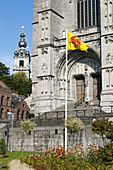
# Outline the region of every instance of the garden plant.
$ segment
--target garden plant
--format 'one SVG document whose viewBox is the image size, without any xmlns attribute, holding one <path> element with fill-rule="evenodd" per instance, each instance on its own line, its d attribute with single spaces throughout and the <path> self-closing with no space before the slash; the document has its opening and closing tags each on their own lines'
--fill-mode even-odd
<svg viewBox="0 0 113 170">
<path fill-rule="evenodd" d="M 102 136 L 103 142 L 105 137 L 108 139 L 108 143 L 104 143 L 103 147 L 98 147 L 94 144 L 89 146 L 86 148 L 82 145 L 76 145 L 72 148 L 73 147 L 69 147 L 67 151 L 65 152 L 63 148 L 61 146 L 60 149 L 50 148 L 45 147 L 45 151 L 44 153 L 42 148 L 38 149 L 39 153 L 23 157 L 24 156 L 20 157 L 21 162 L 27 163 L 28 165 L 36 170 L 46 170 L 44 169 L 51 170 L 49 169 L 56 170 L 68 170 L 66 169 L 73 170 L 113 170 L 113 122 L 106 118 L 98 118 L 92 122 L 92 131 Z M 66 126 L 69 128 L 71 132 L 77 131 L 83 126 L 83 122 L 79 128 L 76 125 L 74 129 L 74 123 L 69 125 L 69 123 L 72 121 L 68 121 Z"/>
</svg>

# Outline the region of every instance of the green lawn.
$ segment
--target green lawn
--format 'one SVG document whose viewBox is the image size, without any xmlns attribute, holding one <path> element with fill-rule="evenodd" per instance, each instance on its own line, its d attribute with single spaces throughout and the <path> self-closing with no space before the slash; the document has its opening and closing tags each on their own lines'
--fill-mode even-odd
<svg viewBox="0 0 113 170">
<path fill-rule="evenodd" d="M 14 159 L 18 159 L 21 155 L 31 155 L 36 153 L 26 152 L 7 152 L 5 156 L 3 157 L 5 158 L 0 158 L 0 166 L 4 168 L 2 168 L 0 168 L 0 170 L 5 170 L 9 170 L 6 168 L 6 169 L 5 168 L 5 167 L 8 167 L 7 166 L 10 161 Z"/>
</svg>

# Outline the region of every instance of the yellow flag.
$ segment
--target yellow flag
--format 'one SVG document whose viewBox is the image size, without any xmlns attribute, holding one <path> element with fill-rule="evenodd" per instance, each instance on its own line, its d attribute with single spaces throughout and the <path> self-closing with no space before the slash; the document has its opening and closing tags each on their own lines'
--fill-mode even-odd
<svg viewBox="0 0 113 170">
<path fill-rule="evenodd" d="M 67 31 L 67 50 L 77 50 L 78 49 L 82 51 L 86 51 L 87 53 L 87 50 L 89 47 L 86 43 L 82 42 L 78 37 L 71 33 L 72 32 Z"/>
</svg>

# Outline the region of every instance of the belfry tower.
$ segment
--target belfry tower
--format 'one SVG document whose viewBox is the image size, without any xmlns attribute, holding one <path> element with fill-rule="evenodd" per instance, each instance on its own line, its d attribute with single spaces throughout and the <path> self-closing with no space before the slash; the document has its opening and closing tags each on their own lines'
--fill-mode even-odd
<svg viewBox="0 0 113 170">
<path fill-rule="evenodd" d="M 27 43 L 25 40 L 25 34 L 23 32 L 23 28 L 24 28 L 22 25 L 22 33 L 20 35 L 20 41 L 18 42 L 19 50 L 16 50 L 14 53 L 14 63 L 13 72 L 15 73 L 21 71 L 25 72 L 28 78 L 30 78 L 30 71 L 31 73 L 30 68 L 30 53 L 28 49 L 28 47 L 26 51 Z"/>
</svg>

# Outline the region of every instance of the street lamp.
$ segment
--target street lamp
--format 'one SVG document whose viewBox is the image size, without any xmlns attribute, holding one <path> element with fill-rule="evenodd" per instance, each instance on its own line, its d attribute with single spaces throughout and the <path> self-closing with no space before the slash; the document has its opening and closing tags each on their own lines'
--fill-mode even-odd
<svg viewBox="0 0 113 170">
<path fill-rule="evenodd" d="M 11 145 L 10 152 L 14 151 L 13 150 L 13 126 L 14 114 L 13 110 L 14 106 L 13 101 L 11 106 L 12 110 L 12 111 L 7 113 L 10 115 L 11 115 Z"/>
<path fill-rule="evenodd" d="M 1 104 L 0 106 L 0 119 L 1 117 Z"/>
</svg>

